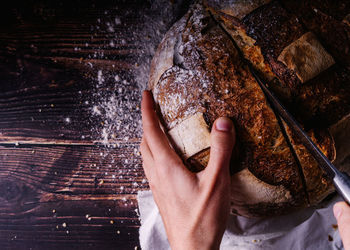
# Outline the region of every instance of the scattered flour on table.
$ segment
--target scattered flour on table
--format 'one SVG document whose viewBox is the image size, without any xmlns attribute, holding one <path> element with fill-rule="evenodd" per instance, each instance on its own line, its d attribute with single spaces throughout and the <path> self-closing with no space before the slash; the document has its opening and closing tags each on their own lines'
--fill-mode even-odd
<svg viewBox="0 0 350 250">
<path fill-rule="evenodd" d="M 75 181 L 83 173 L 82 169 L 87 168 L 92 173 L 90 177 L 97 193 L 106 194 L 125 194 L 122 199 L 114 195 L 113 202 L 119 206 L 135 206 L 133 199 L 128 199 L 127 195 L 134 194 L 148 186 L 148 182 L 140 171 L 142 167 L 139 150 L 135 145 L 142 135 L 142 128 L 140 106 L 142 91 L 147 88 L 150 64 L 157 47 L 164 35 L 174 22 L 182 16 L 190 3 L 189 1 L 183 1 L 155 0 L 149 2 L 147 8 L 136 10 L 132 7 L 128 10 L 120 10 L 116 7 L 102 12 L 95 24 L 90 27 L 91 35 L 87 41 L 74 47 L 74 51 L 81 51 L 86 53 L 86 59 L 80 58 L 79 63 L 85 63 L 87 79 L 91 80 L 91 90 L 79 92 L 82 105 L 86 106 L 91 114 L 87 121 L 92 129 L 91 134 L 82 135 L 81 139 L 91 139 L 99 145 L 99 150 L 91 150 L 91 162 L 81 162 L 79 168 L 72 179 L 67 183 L 67 187 L 74 187 Z M 74 231 L 69 227 L 69 222 L 57 225 L 55 230 L 61 230 L 70 236 Z M 87 221 L 94 221 L 94 211 L 85 211 L 83 215 Z M 72 124 L 71 117 L 62 117 L 65 124 Z M 114 207 L 107 207 L 106 214 L 113 214 Z M 116 237 L 126 234 L 116 228 Z M 108 220 L 107 224 L 117 224 L 112 220 Z M 56 209 L 54 209 L 54 216 L 57 216 Z M 139 214 L 136 208 L 135 214 Z M 123 223 L 122 219 L 117 223 Z M 139 223 L 136 218 L 135 223 Z"/>
<path fill-rule="evenodd" d="M 182 14 L 185 5 L 178 1 L 174 4 L 167 0 L 157 0 L 150 3 L 148 8 L 140 10 L 119 10 L 118 7 L 101 12 L 101 16 L 96 20 L 96 24 L 91 27 L 91 35 L 90 40 L 75 48 L 75 50 L 89 50 L 86 65 L 92 88 L 92 95 L 82 97 L 82 102 L 90 111 L 90 122 L 92 129 L 92 138 L 96 143 L 101 145 L 99 158 L 100 164 L 88 164 L 87 168 L 98 169 L 100 174 L 94 177 L 94 184 L 97 189 L 106 188 L 106 192 L 110 192 L 108 186 L 112 183 L 118 184 L 112 193 L 128 194 L 137 192 L 140 188 L 147 187 L 147 180 L 139 172 L 142 167 L 140 160 L 140 151 L 133 145 L 142 135 L 142 128 L 140 106 L 142 90 L 146 89 L 148 80 L 150 63 L 159 43 L 168 29 Z M 120 200 L 126 205 L 134 204 L 132 200 Z M 67 118 L 66 123 L 71 122 Z M 86 139 L 83 134 L 82 139 Z"/>
<path fill-rule="evenodd" d="M 127 10 L 122 13 L 118 12 L 118 7 L 114 10 L 106 10 L 102 16 L 96 20 L 96 25 L 90 29 L 95 32 L 95 36 L 103 35 L 109 37 L 109 41 L 98 48 L 90 55 L 90 58 L 105 59 L 107 54 L 114 50 L 118 51 L 123 50 L 129 55 L 121 59 L 115 58 L 115 64 L 112 64 L 112 69 L 106 69 L 102 66 L 90 63 L 90 67 L 96 72 L 95 79 L 94 93 L 92 100 L 87 100 L 91 105 L 91 114 L 98 122 L 94 130 L 96 141 L 100 142 L 107 147 L 115 147 L 115 141 L 122 141 L 127 142 L 131 139 L 142 137 L 140 106 L 141 96 L 142 90 L 146 89 L 149 75 L 149 69 L 151 60 L 159 43 L 168 29 L 181 15 L 182 9 L 190 3 L 174 2 L 163 0 L 151 1 L 149 8 L 137 11 L 131 10 Z M 132 65 L 128 72 L 121 70 L 117 65 L 120 61 L 124 61 Z M 137 20 L 138 24 L 131 24 L 130 20 Z"/>
</svg>

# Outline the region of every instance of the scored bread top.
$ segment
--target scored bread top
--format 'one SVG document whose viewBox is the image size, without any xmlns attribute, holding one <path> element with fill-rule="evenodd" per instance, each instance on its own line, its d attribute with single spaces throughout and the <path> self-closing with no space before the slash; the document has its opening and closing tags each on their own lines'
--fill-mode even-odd
<svg viewBox="0 0 350 250">
<path fill-rule="evenodd" d="M 245 199 L 240 202 L 232 199 L 232 207 L 235 212 L 249 216 L 261 216 L 271 214 L 284 213 L 295 207 L 301 207 L 307 204 L 301 177 L 296 162 L 284 136 L 278 120 L 273 111 L 268 104 L 263 93 L 258 84 L 242 61 L 237 50 L 228 36 L 215 22 L 208 12 L 200 5 L 196 5 L 177 23 L 173 27 L 160 44 L 153 62 L 162 62 L 161 56 L 173 51 L 170 56 L 173 60 L 172 64 L 166 64 L 160 67 L 152 66 L 149 86 L 153 93 L 164 127 L 168 131 L 182 125 L 185 121 L 198 114 L 202 114 L 209 128 L 217 117 L 224 116 L 229 117 L 234 121 L 240 146 L 240 157 L 236 168 L 241 170 L 234 174 L 232 178 L 247 178 L 246 182 L 263 185 L 265 192 L 255 193 L 249 197 L 249 193 L 238 196 Z M 190 157 L 186 162 L 191 167 L 195 165 L 205 167 L 208 159 L 209 149 L 200 147 L 200 152 Z M 261 213 L 254 210 L 260 203 Z M 235 185 L 235 190 L 241 189 Z M 168 53 L 161 53 L 162 49 Z"/>
<path fill-rule="evenodd" d="M 149 87 L 153 93 L 159 115 L 171 142 L 188 167 L 193 171 L 199 171 L 207 165 L 209 158 L 209 132 L 215 119 L 221 116 L 230 117 L 234 122 L 237 130 L 239 158 L 232 161 L 232 212 L 247 216 L 263 216 L 286 213 L 296 208 L 318 203 L 328 194 L 334 190 L 330 181 L 311 156 L 284 122 L 276 115 L 267 102 L 263 93 L 241 58 L 237 46 L 246 58 L 261 72 L 263 77 L 273 84 L 277 93 L 285 100 L 294 100 L 293 93 L 299 93 L 294 89 L 304 85 L 306 77 L 315 79 L 322 70 L 326 71 L 334 63 L 333 59 L 312 34 L 308 33 L 297 22 L 292 29 L 296 34 L 291 38 L 280 34 L 268 49 L 268 42 L 260 40 L 258 44 L 255 37 L 248 36 L 244 22 L 257 12 L 261 13 L 262 9 L 270 7 L 267 12 L 272 13 L 283 7 L 273 2 L 266 5 L 267 1 L 261 1 L 252 10 L 238 18 L 230 16 L 229 6 L 225 6 L 225 13 L 218 12 L 210 6 L 208 11 L 200 4 L 194 5 L 185 16 L 176 23 L 167 33 L 159 46 L 151 65 Z M 327 131 L 320 129 L 308 132 L 314 141 L 332 161 L 335 157 L 334 141 Z M 327 59 L 318 64 L 316 70 L 310 67 L 314 63 L 309 63 L 305 66 L 292 65 L 309 59 L 296 58 L 296 52 L 304 41 L 308 42 L 307 46 Z M 283 81 L 285 74 L 293 75 L 287 82 Z M 286 20 L 278 25 L 289 24 L 294 21 Z M 253 17 L 250 21 L 250 30 L 254 27 Z M 285 14 L 291 15 L 285 11 L 276 20 Z M 283 40 L 279 45 L 278 39 Z"/>
<path fill-rule="evenodd" d="M 227 15 L 227 6 L 223 7 L 211 5 L 211 1 L 208 1 L 209 8 L 215 18 L 231 36 L 244 55 L 270 84 L 272 88 L 299 120 L 307 129 L 316 128 L 316 131 L 310 131 L 313 140 L 317 142 L 324 152 L 331 160 L 335 160 L 335 149 L 333 139 L 324 128 L 336 122 L 350 112 L 350 87 L 348 83 L 350 79 L 349 69 L 343 64 L 346 60 L 339 55 L 339 49 L 346 55 L 349 38 L 336 34 L 339 41 L 330 45 L 330 39 L 324 36 L 333 28 L 334 32 L 342 30 L 341 34 L 347 34 L 343 21 L 337 21 L 331 17 L 324 18 L 325 14 L 320 14 L 319 7 L 324 10 L 324 3 L 317 1 L 298 1 L 273 1 L 267 4 L 261 3 L 260 8 L 253 11 L 240 20 L 233 16 Z M 283 124 L 300 166 L 303 174 L 310 204 L 316 204 L 334 189 L 329 180 L 313 158 L 285 124 Z M 350 10 L 349 6 L 332 6 L 332 8 L 344 8 L 345 13 Z M 287 11 L 283 4 L 289 8 Z M 233 3 L 230 8 L 235 8 Z"/>
<path fill-rule="evenodd" d="M 348 82 L 350 82 L 350 26 L 344 22 L 347 16 L 343 13 L 350 13 L 350 4 L 337 5 L 329 1 L 307 1 L 295 0 L 273 1 L 266 3 L 259 0 L 254 0 L 261 5 L 242 19 L 238 19 L 234 16 L 229 15 L 227 3 L 220 6 L 221 1 L 207 0 L 206 3 L 210 11 L 215 18 L 230 35 L 244 55 L 269 83 L 274 92 L 283 100 L 291 112 L 309 129 L 315 126 L 324 128 L 336 123 L 343 117 L 350 113 L 350 88 Z M 230 8 L 235 9 L 235 1 L 230 1 Z M 334 16 L 327 15 L 327 11 Z M 329 9 L 324 8 L 328 5 Z"/>
</svg>

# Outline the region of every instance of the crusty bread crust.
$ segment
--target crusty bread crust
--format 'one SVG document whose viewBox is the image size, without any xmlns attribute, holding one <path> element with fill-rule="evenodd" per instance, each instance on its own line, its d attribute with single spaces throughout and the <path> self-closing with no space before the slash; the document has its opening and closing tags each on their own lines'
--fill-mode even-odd
<svg viewBox="0 0 350 250">
<path fill-rule="evenodd" d="M 333 123 L 350 111 L 350 86 L 344 82 L 349 82 L 350 78 L 349 70 L 336 63 L 334 59 L 318 40 L 314 34 L 305 30 L 299 20 L 290 12 L 285 10 L 281 4 L 276 1 L 266 4 L 262 4 L 260 7 L 239 20 L 234 16 L 227 15 L 227 7 L 213 6 L 208 0 L 207 4 L 209 9 L 241 50 L 243 54 L 271 85 L 272 89 L 286 102 L 294 113 L 304 124 L 307 129 L 317 128 L 309 133 L 314 141 L 331 160 L 335 160 L 335 148 L 333 139 L 325 127 Z M 335 189 L 330 180 L 319 167 L 317 163 L 284 122 L 283 126 L 301 171 L 310 204 L 315 205 Z M 272 79 L 278 77 L 278 82 Z M 231 8 L 236 7 L 232 3 Z"/>
<path fill-rule="evenodd" d="M 198 5 L 171 29 L 178 31 L 177 36 L 171 35 L 174 40 L 170 43 L 164 39 L 157 50 L 170 47 L 163 44 L 173 44 L 173 65 L 162 73 L 157 83 L 152 80 L 150 85 L 161 116 L 167 131 L 172 131 L 183 124 L 188 119 L 201 113 L 210 129 L 216 117 L 225 116 L 229 117 L 235 122 L 241 153 L 237 168 L 242 170 L 232 176 L 234 190 L 238 193 L 232 201 L 232 209 L 239 214 L 249 216 L 264 216 L 284 213 L 297 207 L 302 207 L 307 205 L 306 197 L 296 162 L 287 143 L 275 114 L 268 104 L 258 84 L 242 61 L 230 38 L 215 22 L 202 6 Z M 182 155 L 185 162 L 191 169 L 198 170 L 206 166 L 209 158 L 209 149 L 199 148 L 199 152 L 190 157 Z M 249 185 L 264 187 L 264 192 L 257 193 L 249 189 Z M 243 182 L 246 177 L 246 183 L 240 188 L 236 180 Z M 157 79 L 153 75 L 159 74 L 154 68 L 150 79 Z M 160 58 L 155 58 L 154 62 L 159 62 Z M 178 137 L 179 133 L 169 134 Z M 263 213 L 257 211 L 258 206 Z M 162 53 L 158 51 L 156 57 Z M 248 193 L 252 197 L 249 201 Z M 172 139 L 179 141 L 177 137 Z"/>
<path fill-rule="evenodd" d="M 270 84 L 271 88 L 288 107 L 295 116 L 305 123 L 306 128 L 316 126 L 325 128 L 335 123 L 350 112 L 350 87 L 348 83 L 350 79 L 350 26 L 346 24 L 347 15 L 350 10 L 350 4 L 336 4 L 329 0 L 309 0 L 311 1 L 293 0 L 275 1 L 265 4 L 258 0 L 254 1 L 262 5 L 240 19 L 228 14 L 226 1 L 206 0 L 208 8 L 215 18 L 226 30 L 241 50 L 243 54 Z M 230 1 L 232 10 L 236 7 L 234 1 Z"/>
<path fill-rule="evenodd" d="M 286 9 L 295 15 L 306 28 L 311 31 L 319 37 L 324 45 L 332 56 L 338 61 L 348 67 L 350 66 L 350 26 L 348 20 L 350 12 L 350 1 L 318 0 L 283 0 L 282 3 Z"/>
<path fill-rule="evenodd" d="M 334 187 L 313 158 L 281 118 L 276 115 L 267 102 L 259 86 L 242 60 L 238 48 L 243 55 L 261 74 L 272 88 L 302 122 L 312 139 L 330 160 L 334 160 L 336 155 L 333 139 L 325 127 L 339 119 L 350 110 L 350 89 L 347 84 L 350 78 L 349 70 L 336 61 L 314 34 L 305 29 L 298 19 L 277 1 L 251 0 L 251 5 L 244 6 L 248 1 L 225 1 L 207 0 L 204 5 L 197 4 L 192 7 L 187 14 L 170 29 L 159 46 L 152 63 L 149 87 L 153 93 L 161 121 L 175 148 L 190 170 L 196 172 L 205 168 L 210 158 L 209 132 L 215 119 L 221 116 L 230 117 L 236 125 L 239 157 L 234 157 L 231 163 L 232 183 L 232 213 L 253 217 L 283 214 L 301 207 L 317 204 L 333 191 Z"/>
</svg>

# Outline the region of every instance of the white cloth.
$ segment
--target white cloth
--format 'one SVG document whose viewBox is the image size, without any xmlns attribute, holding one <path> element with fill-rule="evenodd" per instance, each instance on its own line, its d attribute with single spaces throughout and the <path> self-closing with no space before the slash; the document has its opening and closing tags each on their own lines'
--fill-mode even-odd
<svg viewBox="0 0 350 250">
<path fill-rule="evenodd" d="M 251 250 L 260 249 L 291 249 L 296 250 L 315 249 L 319 250 L 328 249 L 343 249 L 339 231 L 332 225 L 336 225 L 336 221 L 333 215 L 332 208 L 334 203 L 341 199 L 338 196 L 330 201 L 322 203 L 318 208 L 309 208 L 287 215 L 275 217 L 267 219 L 249 219 L 245 217 L 230 215 L 228 226 L 224 234 L 220 248 L 221 250 L 236 249 L 243 250 L 247 249 Z M 141 249 L 145 250 L 165 250 L 170 249 L 162 220 L 157 207 L 153 199 L 151 191 L 140 191 L 138 194 L 138 200 L 141 223 L 139 232 Z"/>
<path fill-rule="evenodd" d="M 250 219 L 239 216 L 230 215 L 228 226 L 223 237 L 220 250 L 236 249 L 242 250 L 269 249 L 274 249 L 278 250 L 282 249 L 305 250 L 343 249 L 339 231 L 332 226 L 337 224 L 332 212 L 333 204 L 342 199 L 338 196 L 327 202 L 324 202 L 316 208 L 308 208 L 288 215 L 275 217 L 267 219 Z M 140 232 L 140 245 L 143 250 L 164 250 L 170 248 L 161 218 L 150 191 L 142 191 L 138 193 L 138 201 L 141 223 Z M 341 171 L 345 171 L 350 175 L 350 149 L 349 145 L 350 123 L 350 114 L 329 129 L 334 138 L 337 151 L 337 158 L 334 163 Z"/>
</svg>

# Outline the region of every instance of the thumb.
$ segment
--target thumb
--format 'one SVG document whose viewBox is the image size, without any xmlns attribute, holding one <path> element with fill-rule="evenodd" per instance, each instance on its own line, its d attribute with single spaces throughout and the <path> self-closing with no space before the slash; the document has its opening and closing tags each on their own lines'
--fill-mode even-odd
<svg viewBox="0 0 350 250">
<path fill-rule="evenodd" d="M 348 250 L 350 249 L 350 206 L 345 203 L 346 202 L 339 202 L 334 205 L 333 209 L 334 215 L 336 218 L 338 223 L 340 235 L 342 239 L 343 243 L 345 249 Z"/>
<path fill-rule="evenodd" d="M 233 148 L 235 144 L 235 130 L 232 121 L 228 118 L 221 117 L 216 120 L 213 125 L 210 137 L 210 142 L 211 146 L 210 151 L 210 157 L 208 165 L 205 172 L 210 172 L 209 175 L 211 176 L 215 173 L 224 172 L 225 174 L 229 172 L 229 165 L 232 152 Z"/>
</svg>

